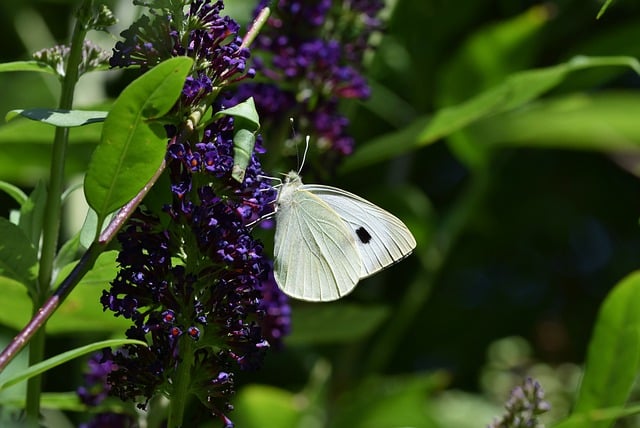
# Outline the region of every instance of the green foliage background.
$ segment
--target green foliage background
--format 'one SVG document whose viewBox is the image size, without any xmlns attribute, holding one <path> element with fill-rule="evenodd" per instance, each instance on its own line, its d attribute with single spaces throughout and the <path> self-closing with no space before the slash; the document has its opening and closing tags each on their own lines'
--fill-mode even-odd
<svg viewBox="0 0 640 428">
<path fill-rule="evenodd" d="M 627 59 L 574 59 L 578 56 L 638 56 L 640 49 L 640 4 L 617 0 L 598 21 L 599 1 L 556 0 L 548 2 L 400 0 L 388 3 L 389 26 L 377 40 L 378 50 L 368 58 L 368 74 L 374 95 L 366 103 L 345 105 L 357 151 L 327 182 L 369 198 L 404 219 L 419 240 L 415 256 L 363 283 L 347 299 L 331 304 L 294 304 L 294 330 L 284 350 L 271 354 L 263 371 L 243 374 L 234 414 L 238 427 L 330 426 L 335 427 L 483 427 L 497 414 L 513 381 L 531 372 L 541 380 L 556 411 L 550 419 L 565 417 L 574 398 L 578 366 L 585 361 L 599 308 L 611 288 L 639 266 L 640 238 L 637 219 L 639 210 L 640 78 Z M 67 41 L 74 1 L 2 1 L 0 12 L 2 62 L 28 59 L 31 50 Z M 16 119 L 0 127 L 0 179 L 31 189 L 47 174 L 52 127 Z M 78 288 L 50 324 L 50 355 L 117 333 L 120 323 L 106 320 L 97 300 L 109 271 Z M 40 73 L 0 73 L 0 115 L 17 108 L 55 106 L 55 82 Z M 67 168 L 70 180 L 83 171 L 100 134 L 100 124 L 73 129 Z M 110 104 L 128 78 L 110 71 L 90 81 L 77 101 L 91 109 Z M 4 281 L 1 296 L 16 312 L 0 316 L 6 340 L 28 319 L 28 306 L 22 305 L 20 288 Z M 77 361 L 73 377 L 64 368 L 49 373 L 45 385 L 49 392 L 71 391 L 80 381 Z M 244 0 L 227 3 L 228 14 L 245 23 L 253 3 Z M 581 396 L 584 408 L 619 406 L 621 402 L 600 402 Z M 640 305 L 630 292 L 610 305 L 626 303 L 630 312 Z M 69 204 L 67 232 L 77 229 L 81 220 Z M 0 202 L 6 217 L 13 201 L 2 192 Z M 79 314 L 92 320 L 103 318 L 105 322 L 78 323 Z M 106 49 L 115 41 L 98 35 Z M 601 347 L 615 350 L 616 344 L 605 340 Z M 517 73 L 542 68 L 538 75 Z M 613 326 L 603 336 L 617 336 Z M 619 426 L 635 426 L 629 418 Z M 638 285 L 636 276 L 624 283 Z"/>
</svg>

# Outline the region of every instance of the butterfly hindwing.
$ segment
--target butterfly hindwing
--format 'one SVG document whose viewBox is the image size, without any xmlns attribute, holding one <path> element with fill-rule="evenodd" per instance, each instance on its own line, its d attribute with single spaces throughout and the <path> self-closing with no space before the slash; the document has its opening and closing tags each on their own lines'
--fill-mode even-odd
<svg viewBox="0 0 640 428">
<path fill-rule="evenodd" d="M 358 282 L 362 268 L 361 257 L 353 234 L 337 213 L 323 200 L 300 186 L 289 183 L 290 189 L 280 189 L 288 195 L 279 203 L 276 215 L 276 226 L 274 253 L 274 276 L 281 289 L 287 294 L 295 298 L 312 301 L 329 301 L 338 299 L 351 291 Z"/>
<path fill-rule="evenodd" d="M 334 187 L 319 185 L 302 185 L 301 187 L 326 203 L 347 225 L 361 254 L 362 262 L 362 270 L 359 278 L 365 278 L 404 258 L 412 252 L 416 245 L 415 239 L 403 222 L 388 212 L 372 203 L 356 195 Z"/>
</svg>

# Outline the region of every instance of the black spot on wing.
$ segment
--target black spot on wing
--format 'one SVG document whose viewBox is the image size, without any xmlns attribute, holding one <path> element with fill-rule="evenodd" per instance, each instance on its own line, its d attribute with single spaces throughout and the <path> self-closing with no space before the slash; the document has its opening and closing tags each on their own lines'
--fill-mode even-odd
<svg viewBox="0 0 640 428">
<path fill-rule="evenodd" d="M 369 243 L 372 238 L 372 237 L 367 230 L 363 227 L 358 227 L 360 228 L 356 229 L 356 234 L 361 242 L 365 244 Z"/>
</svg>

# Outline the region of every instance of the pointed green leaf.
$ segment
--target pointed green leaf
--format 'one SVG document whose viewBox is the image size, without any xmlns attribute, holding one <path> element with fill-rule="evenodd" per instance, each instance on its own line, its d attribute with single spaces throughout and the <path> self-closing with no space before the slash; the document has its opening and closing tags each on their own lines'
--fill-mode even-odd
<svg viewBox="0 0 640 428">
<path fill-rule="evenodd" d="M 380 137 L 364 145 L 345 161 L 342 167 L 345 172 L 405 153 L 416 148 L 430 144 L 483 118 L 513 110 L 539 97 L 563 81 L 570 72 L 595 67 L 622 66 L 629 67 L 640 74 L 640 63 L 633 57 L 576 57 L 568 62 L 546 68 L 522 71 L 512 74 L 503 83 L 480 94 L 463 103 L 440 110 L 431 117 L 420 118 L 406 128 Z"/>
<path fill-rule="evenodd" d="M 259 121 L 259 117 L 252 97 L 244 102 L 228 109 L 222 110 L 216 113 L 213 117 L 214 120 L 224 115 L 226 115 L 234 117 L 234 163 L 232 171 L 232 177 L 239 182 L 243 182 L 246 169 L 251 159 L 256 141 L 255 135 L 260 126 Z"/>
<path fill-rule="evenodd" d="M 36 121 L 60 127 L 76 127 L 105 121 L 108 112 L 104 111 L 61 110 L 59 109 L 33 108 L 35 109 L 20 109 L 8 111 L 4 120 L 9 121 L 17 117 L 24 117 Z"/>
<path fill-rule="evenodd" d="M 246 129 L 238 129 L 234 134 L 234 162 L 232 170 L 232 177 L 241 184 L 243 182 L 247 166 L 248 166 L 252 156 L 256 140 L 256 137 L 254 133 Z"/>
<path fill-rule="evenodd" d="M 611 291 L 601 306 L 589 347 L 584 375 L 578 393 L 578 397 L 572 414 L 579 414 L 603 408 L 623 406 L 628 398 L 639 368 L 640 358 L 640 312 L 637 307 L 640 300 L 640 272 L 635 272 L 624 279 Z M 601 421 L 582 426 L 601 428 L 611 426 L 612 421 Z"/>
<path fill-rule="evenodd" d="M 213 117 L 214 121 L 225 115 L 234 117 L 235 118 L 242 118 L 246 120 L 249 125 L 247 128 L 256 132 L 260 127 L 259 118 L 253 98 L 251 97 L 245 101 L 234 106 L 217 112 Z"/>
<path fill-rule="evenodd" d="M 21 228 L 0 217 L 0 235 L 2 238 L 0 241 L 0 276 L 5 276 L 21 283 L 27 286 L 33 286 L 36 277 L 37 261 L 37 252 Z"/>
<path fill-rule="evenodd" d="M 0 390 L 8 388 L 14 385 L 27 380 L 44 372 L 71 360 L 90 353 L 98 351 L 106 347 L 112 347 L 121 346 L 127 344 L 138 344 L 142 346 L 147 346 L 146 342 L 130 339 L 116 339 L 114 340 L 108 340 L 94 343 L 68 351 L 34 365 L 16 375 L 4 380 L 0 386 Z"/>
<path fill-rule="evenodd" d="M 516 110 L 484 119 L 468 127 L 468 133 L 474 141 L 480 141 L 488 146 L 519 146 L 543 148 L 563 148 L 575 150 L 597 150 L 611 152 L 637 150 L 640 146 L 640 129 L 637 125 L 637 112 L 640 107 L 640 96 L 632 92 L 604 91 L 587 95 L 582 93 L 556 97 L 535 102 L 526 109 Z"/>
<path fill-rule="evenodd" d="M 140 191 L 159 167 L 165 154 L 167 138 L 162 123 L 152 120 L 162 117 L 172 108 L 179 96 L 186 77 L 191 68 L 192 60 L 186 57 L 176 57 L 161 63 L 131 83 L 116 100 L 103 126 L 101 141 L 91 159 L 85 180 L 85 193 L 89 204 L 96 212 L 100 219 L 124 205 Z"/>
</svg>

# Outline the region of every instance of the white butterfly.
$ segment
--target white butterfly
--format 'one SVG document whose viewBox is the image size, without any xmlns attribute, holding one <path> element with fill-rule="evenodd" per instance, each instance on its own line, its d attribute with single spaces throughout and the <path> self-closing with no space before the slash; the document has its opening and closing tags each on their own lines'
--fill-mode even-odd
<svg viewBox="0 0 640 428">
<path fill-rule="evenodd" d="M 310 301 L 330 301 L 338 299 L 352 291 L 360 280 L 372 275 L 409 255 L 417 245 L 415 239 L 407 227 L 395 216 L 366 200 L 353 194 L 337 188 L 323 185 L 304 185 L 298 173 L 290 171 L 281 186 L 276 203 L 276 225 L 274 251 L 274 274 L 276 282 L 285 294 L 298 299 Z"/>
</svg>

